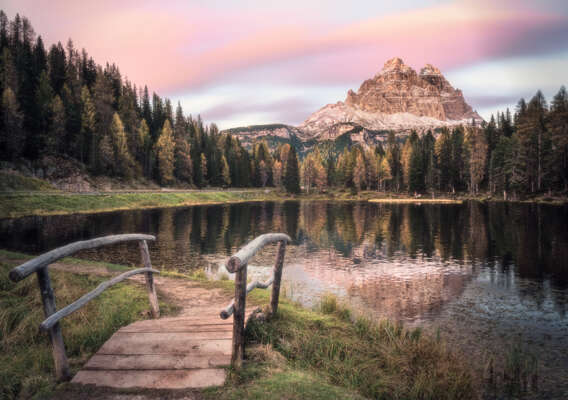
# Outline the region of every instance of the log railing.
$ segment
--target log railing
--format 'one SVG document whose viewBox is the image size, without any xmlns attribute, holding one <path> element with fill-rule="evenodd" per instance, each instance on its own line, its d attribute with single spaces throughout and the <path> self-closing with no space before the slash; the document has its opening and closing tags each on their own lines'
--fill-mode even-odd
<svg viewBox="0 0 568 400">
<path fill-rule="evenodd" d="M 236 368 L 241 368 L 244 356 L 244 342 L 246 295 L 255 288 L 268 288 L 272 283 L 272 291 L 270 305 L 270 313 L 274 314 L 277 312 L 283 265 L 285 253 L 286 244 L 292 240 L 288 235 L 280 233 L 271 233 L 259 236 L 242 248 L 227 261 L 226 267 L 228 271 L 235 274 L 235 298 L 226 308 L 221 311 L 220 315 L 222 319 L 226 319 L 233 315 L 233 327 L 232 350 L 231 365 Z M 279 242 L 277 254 L 272 277 L 263 283 L 256 281 L 252 282 L 247 287 L 247 265 L 249 260 L 267 244 Z"/>
<path fill-rule="evenodd" d="M 153 317 L 159 318 L 159 306 L 153 279 L 153 273 L 160 273 L 152 268 L 146 240 L 155 240 L 155 236 L 140 234 L 122 234 L 118 235 L 107 236 L 89 240 L 76 242 L 47 252 L 11 270 L 9 276 L 12 281 L 17 282 L 25 278 L 35 272 L 37 276 L 45 315 L 46 319 L 40 324 L 40 329 L 49 333 L 52 346 L 56 377 L 60 381 L 70 380 L 69 367 L 59 321 L 61 319 L 77 310 L 99 295 L 108 288 L 136 274 L 144 273 Z M 143 268 L 128 271 L 100 284 L 97 288 L 83 296 L 74 302 L 57 311 L 54 292 L 52 288 L 48 268 L 49 264 L 80 251 L 128 241 L 138 241 L 141 253 Z"/>
</svg>

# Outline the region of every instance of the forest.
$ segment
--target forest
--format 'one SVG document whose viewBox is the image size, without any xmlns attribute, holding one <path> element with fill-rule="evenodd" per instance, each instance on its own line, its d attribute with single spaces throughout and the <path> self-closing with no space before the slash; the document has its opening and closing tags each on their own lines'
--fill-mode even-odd
<svg viewBox="0 0 568 400">
<path fill-rule="evenodd" d="M 264 141 L 257 142 L 249 151 L 235 137 L 220 132 L 214 122 L 206 126 L 200 116 L 186 115 L 179 103 L 174 108 L 171 101 L 129 81 L 114 64 L 98 65 L 85 50 L 78 51 L 70 39 L 65 46 L 58 42 L 46 50 L 41 36 L 36 36 L 29 19 L 16 15 L 12 21 L 0 10 L 0 161 L 13 164 L 21 160 L 33 162 L 46 156 L 62 157 L 82 163 L 90 174 L 114 177 L 126 180 L 147 179 L 163 186 L 196 187 L 280 187 L 294 193 L 326 190 L 330 187 L 343 187 L 355 193 L 361 190 L 419 193 L 450 192 L 491 193 L 508 199 L 528 194 L 568 192 L 568 100 L 565 87 L 561 87 L 549 105 L 540 90 L 527 102 L 521 98 L 512 116 L 508 109 L 481 126 L 458 127 L 420 134 L 412 131 L 403 143 L 391 132 L 386 142 L 377 146 L 354 145 L 340 152 L 328 143 L 320 143 L 300 161 L 293 146 L 284 143 L 272 152 Z"/>
</svg>

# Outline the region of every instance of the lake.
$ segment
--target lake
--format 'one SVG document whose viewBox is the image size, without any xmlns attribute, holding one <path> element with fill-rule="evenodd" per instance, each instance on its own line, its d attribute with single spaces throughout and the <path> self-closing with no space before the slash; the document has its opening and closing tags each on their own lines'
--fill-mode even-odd
<svg viewBox="0 0 568 400">
<path fill-rule="evenodd" d="M 334 293 L 357 313 L 378 319 L 389 318 L 413 327 L 422 327 L 446 338 L 450 344 L 461 347 L 480 366 L 494 354 L 505 354 L 514 343 L 539 358 L 541 387 L 552 394 L 568 393 L 568 315 L 568 206 L 472 202 L 446 205 L 388 204 L 373 204 L 365 202 L 289 201 L 285 202 L 264 202 L 116 212 L 100 214 L 22 218 L 0 220 L 0 248 L 36 254 L 73 241 L 120 233 L 149 233 L 157 236 L 156 242 L 150 244 L 152 262 L 156 267 L 186 271 L 202 268 L 211 276 L 220 277 L 226 273 L 223 266 L 229 255 L 258 235 L 269 232 L 285 232 L 294 239 L 287 251 L 284 270 L 285 291 L 288 297 L 308 307 L 316 307 L 323 294 Z M 84 252 L 76 256 L 124 264 L 139 264 L 139 254 L 136 246 L 131 244 Z M 250 276 L 269 277 L 277 248 L 272 245 L 249 263 Z"/>
</svg>

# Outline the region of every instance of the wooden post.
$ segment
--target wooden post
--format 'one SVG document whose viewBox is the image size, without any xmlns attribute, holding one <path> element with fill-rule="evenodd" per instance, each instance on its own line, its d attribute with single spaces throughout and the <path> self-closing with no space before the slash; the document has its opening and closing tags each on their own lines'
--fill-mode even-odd
<svg viewBox="0 0 568 400">
<path fill-rule="evenodd" d="M 159 303 L 157 298 L 156 289 L 154 283 L 153 277 L 153 273 L 150 271 L 145 273 L 145 277 L 146 283 L 151 309 L 152 317 L 156 319 L 160 317 Z M 139 241 L 139 245 L 141 253 L 141 257 L 145 268 L 151 269 L 152 267 L 148 248 L 146 240 Z"/>
<path fill-rule="evenodd" d="M 271 300 L 271 314 L 274 315 L 276 314 L 278 308 L 279 296 L 283 266 L 286 247 L 286 241 L 280 241 L 279 244 L 278 250 L 273 272 L 274 276 L 274 280 L 272 289 Z"/>
<path fill-rule="evenodd" d="M 240 269 L 236 272 L 235 279 L 235 297 L 233 319 L 233 328 L 232 349 L 231 366 L 238 369 L 242 366 L 244 355 L 244 341 L 246 296 L 247 274 L 247 265 L 245 264 L 240 266 Z"/>
<path fill-rule="evenodd" d="M 53 355 L 55 366 L 56 379 L 59 381 L 65 381 L 70 380 L 71 376 L 69 371 L 69 367 L 62 335 L 60 324 L 57 323 L 49 329 L 49 333 L 52 346 Z M 37 270 L 37 275 L 44 311 L 46 318 L 56 312 L 56 307 L 55 298 L 51 284 L 47 266 Z"/>
</svg>

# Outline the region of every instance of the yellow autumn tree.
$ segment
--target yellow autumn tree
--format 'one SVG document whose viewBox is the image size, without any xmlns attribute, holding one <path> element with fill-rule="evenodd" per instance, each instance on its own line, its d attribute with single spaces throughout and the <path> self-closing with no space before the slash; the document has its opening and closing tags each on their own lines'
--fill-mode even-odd
<svg viewBox="0 0 568 400">
<path fill-rule="evenodd" d="M 175 143 L 173 139 L 173 133 L 170 121 L 166 120 L 164 123 L 160 136 L 156 144 L 156 151 L 158 162 L 160 181 L 163 184 L 169 184 L 173 182 L 174 160 Z"/>
</svg>

